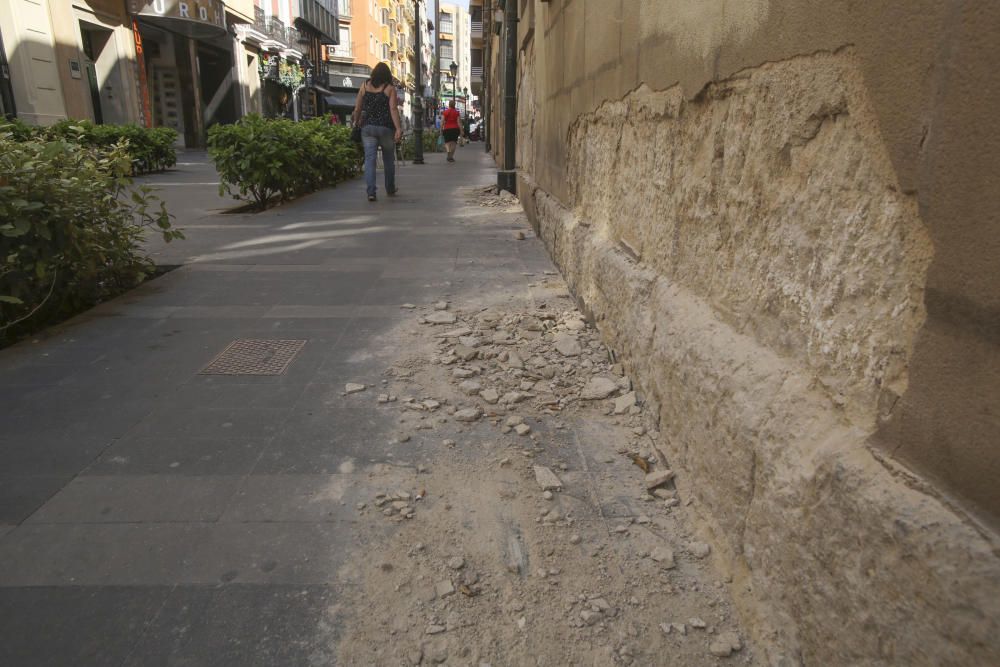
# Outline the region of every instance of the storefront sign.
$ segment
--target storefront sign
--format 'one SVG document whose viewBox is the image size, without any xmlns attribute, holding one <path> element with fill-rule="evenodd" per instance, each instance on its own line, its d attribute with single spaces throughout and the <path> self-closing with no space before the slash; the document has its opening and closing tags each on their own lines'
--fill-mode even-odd
<svg viewBox="0 0 1000 667">
<path fill-rule="evenodd" d="M 226 31 L 225 8 L 223 0 L 129 0 L 129 12 L 143 19 L 162 25 L 169 29 L 197 38 L 215 36 Z"/>
<path fill-rule="evenodd" d="M 347 74 L 345 73 L 331 72 L 328 76 L 329 85 L 333 88 L 359 89 L 367 81 L 369 77 L 365 76 Z"/>
</svg>

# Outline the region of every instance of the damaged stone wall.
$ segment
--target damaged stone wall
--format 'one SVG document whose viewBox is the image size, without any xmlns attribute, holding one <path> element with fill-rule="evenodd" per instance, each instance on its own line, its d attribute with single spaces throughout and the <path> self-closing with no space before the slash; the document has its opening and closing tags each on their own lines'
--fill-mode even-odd
<svg viewBox="0 0 1000 667">
<path fill-rule="evenodd" d="M 732 45 L 764 22 L 766 3 L 704 3 L 715 6 L 742 5 L 754 18 L 737 37 L 724 30 L 691 33 L 696 44 L 638 45 L 638 71 L 630 73 L 626 43 L 629 4 L 622 3 L 617 41 L 590 23 L 591 2 L 539 4 L 536 30 L 521 52 L 518 135 L 521 200 L 574 293 L 629 368 L 659 418 L 660 442 L 685 495 L 694 498 L 734 580 L 744 613 L 774 664 L 992 664 L 1000 661 L 1000 561 L 989 506 L 988 473 L 936 484 L 935 471 L 903 466 L 880 441 L 910 394 L 914 350 L 927 343 L 928 293 L 949 245 L 915 186 L 912 168 L 898 159 L 908 149 L 886 141 L 885 100 L 873 101 L 870 56 L 851 46 L 810 50 L 735 70 L 693 91 L 679 83 L 654 89 L 638 74 L 645 60 L 665 61 L 662 52 L 721 65 L 711 39 Z M 714 19 L 711 11 L 692 10 L 681 17 L 693 25 Z M 978 379 L 975 385 L 1000 396 L 1000 382 Z M 601 81 L 624 92 L 620 97 L 600 97 Z M 978 460 L 985 471 L 995 467 L 996 452 Z M 589 47 L 606 54 L 590 67 Z M 956 449 L 951 459 L 977 461 Z M 916 391 L 933 397 L 925 382 Z"/>
<path fill-rule="evenodd" d="M 933 248 L 918 218 L 915 198 L 900 194 L 868 109 L 863 108 L 863 89 L 848 55 L 821 54 L 764 67 L 707 87 L 694 103 L 685 103 L 678 87 L 656 93 L 643 86 L 620 102 L 609 102 L 578 120 L 570 132 L 568 174 L 574 211 L 600 236 L 613 240 L 658 274 L 689 289 L 710 304 L 720 319 L 763 345 L 806 366 L 836 402 L 869 416 L 876 395 L 886 386 L 897 396 L 905 389 L 905 367 L 915 332 L 923 320 L 922 285 Z"/>
</svg>

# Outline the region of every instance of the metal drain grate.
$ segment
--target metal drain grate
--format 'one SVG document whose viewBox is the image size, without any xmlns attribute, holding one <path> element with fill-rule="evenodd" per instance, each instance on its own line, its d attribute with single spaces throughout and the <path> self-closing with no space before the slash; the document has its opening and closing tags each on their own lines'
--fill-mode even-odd
<svg viewBox="0 0 1000 667">
<path fill-rule="evenodd" d="M 206 367 L 199 373 L 207 375 L 280 375 L 284 373 L 296 355 L 305 346 L 306 340 L 264 340 L 243 339 L 234 341 Z"/>
</svg>

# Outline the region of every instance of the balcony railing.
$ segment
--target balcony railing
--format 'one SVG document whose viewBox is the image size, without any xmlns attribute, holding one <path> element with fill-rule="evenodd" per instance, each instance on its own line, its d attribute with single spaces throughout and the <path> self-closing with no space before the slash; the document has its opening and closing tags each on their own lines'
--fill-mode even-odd
<svg viewBox="0 0 1000 667">
<path fill-rule="evenodd" d="M 273 39 L 287 44 L 288 40 L 287 29 L 284 23 L 279 19 L 273 17 L 267 18 L 267 21 L 265 33 Z"/>
<path fill-rule="evenodd" d="M 471 21 L 471 37 L 481 39 L 483 36 L 483 21 Z"/>
<path fill-rule="evenodd" d="M 267 33 L 267 28 L 266 17 L 263 9 L 256 6 L 254 8 L 254 28 L 261 33 Z"/>
<path fill-rule="evenodd" d="M 329 46 L 327 52 L 330 59 L 338 59 L 353 60 L 353 52 L 350 43 L 343 45 Z"/>
<path fill-rule="evenodd" d="M 312 41 L 310 35 L 306 32 L 294 27 L 289 27 L 287 31 L 289 40 L 291 43 L 308 44 Z"/>
</svg>

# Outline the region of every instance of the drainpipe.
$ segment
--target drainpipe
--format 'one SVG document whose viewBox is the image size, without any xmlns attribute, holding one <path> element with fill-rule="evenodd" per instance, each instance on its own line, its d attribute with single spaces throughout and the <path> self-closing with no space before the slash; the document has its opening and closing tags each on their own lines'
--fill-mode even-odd
<svg viewBox="0 0 1000 667">
<path fill-rule="evenodd" d="M 504 99 L 503 114 L 504 142 L 503 169 L 498 172 L 497 184 L 499 189 L 516 194 L 516 152 L 517 68 L 517 43 L 518 31 L 517 0 L 506 0 L 504 8 L 505 14 L 504 19 L 505 39 L 504 51 L 505 63 Z"/>
</svg>

